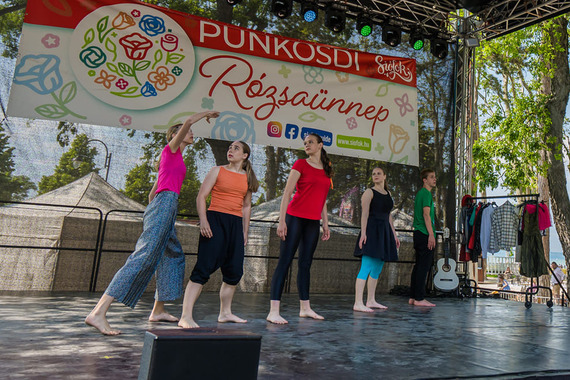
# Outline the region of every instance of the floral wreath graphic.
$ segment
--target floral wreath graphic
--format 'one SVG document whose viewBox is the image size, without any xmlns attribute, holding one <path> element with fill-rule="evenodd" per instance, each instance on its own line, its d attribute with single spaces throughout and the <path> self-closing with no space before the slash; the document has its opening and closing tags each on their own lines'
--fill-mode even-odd
<svg viewBox="0 0 570 380">
<path fill-rule="evenodd" d="M 87 91 L 107 104 L 126 109 L 139 110 L 159 107 L 178 97 L 186 88 L 192 78 L 195 61 L 193 45 L 187 35 L 177 23 L 166 15 L 152 8 L 133 4 L 117 4 L 119 5 L 102 7 L 86 16 L 78 25 L 72 35 L 70 51 L 70 60 L 73 71 L 79 81 Z"/>
</svg>

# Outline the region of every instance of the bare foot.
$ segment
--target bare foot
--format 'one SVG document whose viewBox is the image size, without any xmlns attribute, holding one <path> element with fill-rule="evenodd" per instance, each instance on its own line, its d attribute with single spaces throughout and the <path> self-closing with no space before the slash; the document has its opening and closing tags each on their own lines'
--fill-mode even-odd
<svg viewBox="0 0 570 380">
<path fill-rule="evenodd" d="M 371 302 L 367 302 L 366 304 L 366 307 L 374 309 L 387 309 L 387 307 L 383 305 L 378 303 L 375 301 Z"/>
<path fill-rule="evenodd" d="M 288 321 L 286 320 L 277 313 L 269 313 L 266 319 L 268 321 L 275 324 L 288 324 Z"/>
<path fill-rule="evenodd" d="M 178 326 L 184 328 L 197 328 L 200 326 L 192 319 L 187 319 L 183 317 L 182 316 L 179 322 L 178 321 Z"/>
<path fill-rule="evenodd" d="M 163 312 L 163 313 L 156 314 L 152 313 L 149 317 L 149 321 L 152 322 L 177 322 L 180 320 L 167 312 Z"/>
<path fill-rule="evenodd" d="M 373 309 L 370 308 L 363 305 L 356 305 L 356 303 L 353 307 L 354 312 L 355 311 L 362 312 L 366 312 L 368 313 L 373 312 Z"/>
<path fill-rule="evenodd" d="M 91 314 L 86 317 L 85 322 L 86 324 L 96 328 L 103 334 L 112 336 L 114 335 L 118 335 L 122 332 L 119 330 L 113 330 L 108 323 L 108 322 L 104 316 L 103 317 Z"/>
<path fill-rule="evenodd" d="M 436 306 L 436 305 L 424 299 L 425 300 L 419 301 L 414 301 L 413 305 L 416 306 L 434 307 Z"/>
<path fill-rule="evenodd" d="M 223 323 L 231 322 L 236 323 L 245 323 L 248 321 L 237 316 L 233 314 L 223 314 L 225 315 L 220 314 L 218 318 L 218 322 Z"/>
<path fill-rule="evenodd" d="M 412 298 L 410 298 L 408 302 L 410 305 L 414 305 L 415 300 Z"/>
<path fill-rule="evenodd" d="M 311 318 L 317 320 L 324 320 L 324 317 L 318 314 L 311 309 L 308 310 L 300 311 L 299 316 L 302 318 Z"/>
</svg>

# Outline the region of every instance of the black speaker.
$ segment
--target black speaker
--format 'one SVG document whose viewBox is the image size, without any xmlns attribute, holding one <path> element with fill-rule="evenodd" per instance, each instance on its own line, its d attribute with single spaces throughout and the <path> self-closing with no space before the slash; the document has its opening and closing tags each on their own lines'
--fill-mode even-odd
<svg viewBox="0 0 570 380">
<path fill-rule="evenodd" d="M 257 379 L 261 342 L 261 335 L 239 330 L 221 329 L 195 328 L 197 329 L 160 329 L 147 331 L 145 337 L 138 380 L 147 379 L 151 380 L 198 379 L 205 379 L 209 380 L 220 379 Z"/>
</svg>

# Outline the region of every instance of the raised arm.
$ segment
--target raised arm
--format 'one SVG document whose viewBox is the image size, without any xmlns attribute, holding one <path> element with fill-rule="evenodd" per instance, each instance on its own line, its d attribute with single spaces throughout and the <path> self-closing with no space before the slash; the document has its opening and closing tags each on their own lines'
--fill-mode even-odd
<svg viewBox="0 0 570 380">
<path fill-rule="evenodd" d="M 280 207 L 279 220 L 277 231 L 277 235 L 283 240 L 285 240 L 287 233 L 287 227 L 285 221 L 287 207 L 291 199 L 294 190 L 299 179 L 301 175 L 301 173 L 293 168 L 290 172 L 283 195 Z"/>
<path fill-rule="evenodd" d="M 214 118 L 218 117 L 220 113 L 217 111 L 206 111 L 202 112 L 196 113 L 187 118 L 176 134 L 169 143 L 170 148 L 173 154 L 178 150 L 181 144 L 184 140 L 191 126 L 195 123 L 204 118 L 205 118 L 208 123 L 210 122 L 210 118 Z"/>
<path fill-rule="evenodd" d="M 199 216 L 200 224 L 200 232 L 202 236 L 210 238 L 213 236 L 209 223 L 207 219 L 206 208 L 206 200 L 216 182 L 220 167 L 216 166 L 217 167 L 212 168 L 206 176 L 200 188 L 196 199 L 197 211 Z"/>
</svg>

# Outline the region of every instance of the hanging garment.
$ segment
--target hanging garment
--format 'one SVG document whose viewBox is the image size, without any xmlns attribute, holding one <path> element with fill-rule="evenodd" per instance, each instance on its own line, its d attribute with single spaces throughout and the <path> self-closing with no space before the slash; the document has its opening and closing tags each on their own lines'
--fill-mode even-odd
<svg viewBox="0 0 570 380">
<path fill-rule="evenodd" d="M 520 274 L 527 277 L 537 277 L 541 275 L 549 274 L 548 265 L 544 255 L 544 250 L 538 224 L 538 218 L 537 213 L 532 214 L 525 212 L 523 216 L 524 227 L 523 236 L 523 240 L 521 248 L 521 259 Z"/>
<path fill-rule="evenodd" d="M 481 245 L 481 254 L 483 259 L 486 259 L 488 253 L 495 253 L 499 250 L 490 250 L 490 245 L 491 223 L 491 219 L 497 205 L 493 202 L 487 207 L 483 211 L 481 221 L 480 237 Z"/>
<path fill-rule="evenodd" d="M 474 210 L 473 200 L 470 195 L 465 195 L 462 199 L 462 205 L 460 217 L 460 251 L 459 260 L 464 262 L 466 261 L 470 261 L 470 251 L 467 247 L 470 238 L 471 230 L 469 224 L 470 219 L 472 214 Z"/>
<path fill-rule="evenodd" d="M 504 204 L 496 208 L 491 219 L 491 232 L 490 237 L 489 250 L 493 251 L 504 250 L 508 250 L 517 245 L 517 232 L 519 223 L 519 219 L 516 207 L 507 200 Z"/>
<path fill-rule="evenodd" d="M 538 227 L 540 231 L 543 231 L 550 227 L 551 227 L 551 222 L 550 215 L 548 207 L 545 203 L 538 203 Z M 533 204 L 528 204 L 524 207 L 526 211 L 531 214 L 535 213 L 537 206 Z"/>
<path fill-rule="evenodd" d="M 473 233 L 472 246 L 470 243 L 470 248 L 472 248 L 471 259 L 472 262 L 477 262 L 482 253 L 480 234 L 483 210 L 490 204 L 479 203 L 476 213 L 473 229 Z"/>
</svg>

